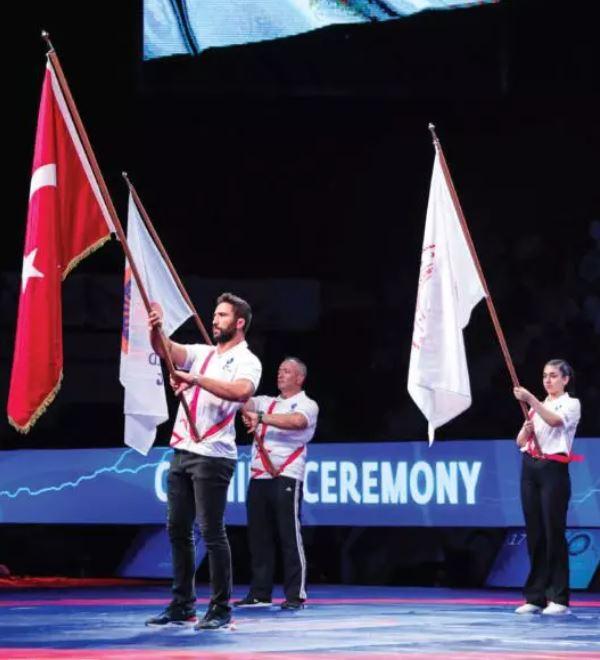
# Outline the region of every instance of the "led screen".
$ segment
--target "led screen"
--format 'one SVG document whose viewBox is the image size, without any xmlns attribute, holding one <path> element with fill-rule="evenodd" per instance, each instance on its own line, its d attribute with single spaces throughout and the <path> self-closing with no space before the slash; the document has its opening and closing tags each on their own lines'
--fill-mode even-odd
<svg viewBox="0 0 600 660">
<path fill-rule="evenodd" d="M 429 9 L 446 9 L 486 4 L 498 0 L 144 0 L 144 60 L 182 54 L 195 55 L 208 48 L 243 44 L 292 36 L 331 25 L 340 24 L 363 23 L 396 19 Z"/>
</svg>

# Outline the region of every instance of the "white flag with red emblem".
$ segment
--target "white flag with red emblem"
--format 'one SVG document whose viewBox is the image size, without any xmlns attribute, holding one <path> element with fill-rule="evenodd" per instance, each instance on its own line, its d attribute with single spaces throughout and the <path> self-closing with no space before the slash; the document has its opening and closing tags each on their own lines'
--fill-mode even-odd
<svg viewBox="0 0 600 660">
<path fill-rule="evenodd" d="M 473 308 L 486 294 L 467 244 L 440 161 L 440 156 L 436 153 L 430 189 L 421 262 L 408 379 L 408 392 L 427 419 L 429 443 L 433 442 L 435 429 L 457 416 L 471 405 L 471 394 L 463 335 L 463 329 L 467 326 Z"/>
<path fill-rule="evenodd" d="M 114 229 L 106 206 L 80 140 L 52 65 L 48 62 L 42 90 L 33 162 L 15 345 L 7 409 L 9 422 L 20 432 L 28 432 L 54 398 L 60 386 L 63 366 L 61 282 L 77 263 L 107 240 Z"/>
<path fill-rule="evenodd" d="M 169 418 L 160 359 L 151 346 L 148 325 L 148 315 L 128 262 L 125 269 L 124 309 L 120 372 L 120 381 L 125 389 L 125 444 L 146 455 L 154 443 L 157 426 Z M 149 300 L 159 305 L 163 312 L 163 330 L 168 337 L 192 315 L 192 311 L 181 294 L 170 271 L 145 226 L 131 195 L 129 199 L 127 240 L 131 253 Z"/>
</svg>

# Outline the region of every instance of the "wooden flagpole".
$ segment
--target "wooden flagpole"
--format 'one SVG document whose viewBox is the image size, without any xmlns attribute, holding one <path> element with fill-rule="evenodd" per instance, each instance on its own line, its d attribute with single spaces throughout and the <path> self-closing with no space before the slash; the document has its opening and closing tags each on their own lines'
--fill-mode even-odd
<svg viewBox="0 0 600 660">
<path fill-rule="evenodd" d="M 88 137 L 57 55 L 47 32 L 43 31 L 41 36 L 46 42 L 49 48 L 47 55 L 51 63 L 66 101 L 68 108 L 96 180 L 112 221 L 120 243 L 130 266 L 148 315 L 152 311 L 149 300 L 127 242 L 123 228 L 114 206 Z M 165 355 L 165 359 L 170 376 L 174 375 L 175 368 L 165 338 L 164 333 L 160 330 L 159 339 Z M 187 401 L 181 392 L 179 397 L 190 426 L 191 432 L 196 442 L 200 441 L 196 427 L 193 421 Z"/>
<path fill-rule="evenodd" d="M 520 386 L 516 372 L 499 320 L 485 277 L 483 273 L 469 229 L 453 183 L 441 144 L 437 136 L 434 125 L 430 123 L 428 127 L 432 135 L 434 146 L 439 157 L 441 165 L 462 230 L 485 293 L 485 299 L 502 353 L 514 387 Z M 519 402 L 525 420 L 529 419 L 527 407 L 523 400 Z M 542 453 L 537 440 L 534 434 L 534 443 L 538 452 Z"/>
<path fill-rule="evenodd" d="M 168 267 L 171 274 L 180 292 L 193 313 L 193 317 L 200 332 L 207 344 L 212 345 L 213 343 L 205 327 L 178 274 L 167 253 L 139 196 L 136 190 L 128 176 L 127 172 L 123 172 L 122 175 L 127 184 L 129 190 L 145 224 L 154 241 L 155 244 Z"/>
<path fill-rule="evenodd" d="M 196 324 L 207 344 L 213 344 L 176 270 L 170 259 L 136 190 L 126 171 L 121 173 L 146 226 L 170 271 L 179 290 L 186 302 L 192 310 Z M 275 478 L 280 474 L 274 466 L 264 444 L 264 440 L 257 427 L 255 434 L 258 450 L 262 456 L 264 462 L 268 472 Z"/>
</svg>

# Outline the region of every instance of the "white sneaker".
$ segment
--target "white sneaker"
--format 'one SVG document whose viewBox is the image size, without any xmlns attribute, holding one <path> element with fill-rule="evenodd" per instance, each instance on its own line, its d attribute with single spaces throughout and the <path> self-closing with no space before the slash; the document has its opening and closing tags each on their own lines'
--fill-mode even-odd
<svg viewBox="0 0 600 660">
<path fill-rule="evenodd" d="M 515 609 L 515 613 L 520 614 L 534 614 L 538 613 L 542 611 L 541 607 L 530 603 L 526 603 Z"/>
<path fill-rule="evenodd" d="M 547 607 L 542 610 L 542 614 L 549 615 L 561 615 L 570 614 L 570 610 L 566 605 L 550 602 Z"/>
</svg>

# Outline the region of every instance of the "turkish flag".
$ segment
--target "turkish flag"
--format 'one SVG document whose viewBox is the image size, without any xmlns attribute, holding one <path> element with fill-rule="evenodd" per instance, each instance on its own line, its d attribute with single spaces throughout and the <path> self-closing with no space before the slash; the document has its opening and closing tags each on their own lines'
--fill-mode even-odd
<svg viewBox="0 0 600 660">
<path fill-rule="evenodd" d="M 27 432 L 51 402 L 60 386 L 63 367 L 61 282 L 76 264 L 108 239 L 113 228 L 108 211 L 74 125 L 52 65 L 48 62 L 43 85 L 39 113 L 32 173 L 14 354 L 7 410 L 10 423 L 20 432 Z"/>
</svg>

